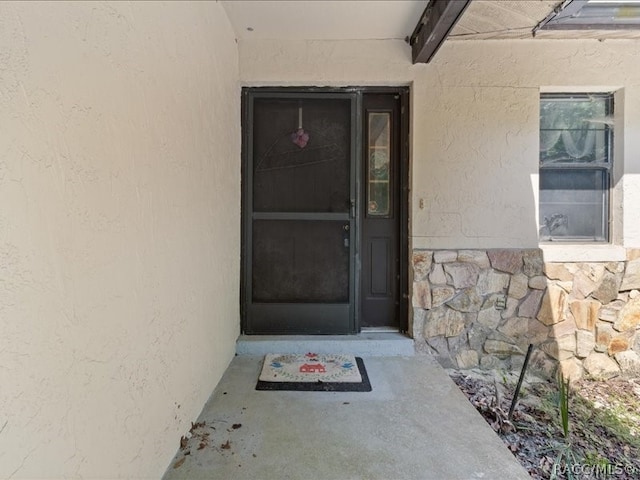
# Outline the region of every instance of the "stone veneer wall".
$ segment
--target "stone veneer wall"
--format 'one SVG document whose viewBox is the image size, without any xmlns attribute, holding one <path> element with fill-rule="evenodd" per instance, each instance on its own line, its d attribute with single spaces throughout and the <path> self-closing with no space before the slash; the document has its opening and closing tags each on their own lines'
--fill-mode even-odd
<svg viewBox="0 0 640 480">
<path fill-rule="evenodd" d="M 592 263 L 544 263 L 541 250 L 440 250 L 434 251 L 415 249 L 413 253 L 413 334 L 418 350 L 435 354 L 443 366 L 460 368 L 515 369 L 521 368 L 528 345 L 534 344 L 530 368 L 552 377 L 560 364 L 564 374 L 575 380 L 585 375 L 597 378 L 608 378 L 621 374 L 636 374 L 640 372 L 640 250 L 627 250 L 627 261 Z"/>
</svg>

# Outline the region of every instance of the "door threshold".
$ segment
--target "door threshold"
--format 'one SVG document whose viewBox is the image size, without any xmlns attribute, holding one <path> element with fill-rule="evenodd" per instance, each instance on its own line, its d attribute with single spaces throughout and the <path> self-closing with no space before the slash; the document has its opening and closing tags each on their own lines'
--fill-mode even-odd
<svg viewBox="0 0 640 480">
<path fill-rule="evenodd" d="M 364 327 L 361 329 L 362 333 L 400 333 L 400 330 L 398 328 L 390 327 Z"/>
<path fill-rule="evenodd" d="M 378 332 L 365 331 L 355 335 L 241 335 L 238 339 L 236 345 L 236 355 L 265 355 L 270 353 L 293 354 L 315 353 L 330 354 L 349 354 L 359 356 L 415 356 L 414 340 L 399 332 Z"/>
</svg>

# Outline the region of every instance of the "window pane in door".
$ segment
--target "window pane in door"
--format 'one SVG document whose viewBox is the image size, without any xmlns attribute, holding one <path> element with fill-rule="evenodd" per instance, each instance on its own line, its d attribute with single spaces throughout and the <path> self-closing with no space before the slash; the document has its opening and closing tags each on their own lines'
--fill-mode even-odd
<svg viewBox="0 0 640 480">
<path fill-rule="evenodd" d="M 367 169 L 367 217 L 389 217 L 391 208 L 390 193 L 391 178 L 392 174 L 390 167 L 391 143 L 390 130 L 391 114 L 387 112 L 369 112 L 368 117 L 368 126 L 367 135 L 368 141 L 367 152 L 368 156 Z"/>
<path fill-rule="evenodd" d="M 351 105 L 349 99 L 290 99 L 258 98 L 254 104 L 253 157 L 254 212 L 332 212 L 345 213 L 349 211 L 350 203 Z"/>
</svg>

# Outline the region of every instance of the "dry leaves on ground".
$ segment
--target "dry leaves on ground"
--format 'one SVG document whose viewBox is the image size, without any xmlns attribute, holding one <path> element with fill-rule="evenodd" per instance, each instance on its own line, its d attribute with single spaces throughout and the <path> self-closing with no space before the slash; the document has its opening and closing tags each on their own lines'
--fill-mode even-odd
<svg viewBox="0 0 640 480">
<path fill-rule="evenodd" d="M 563 463 L 559 469 L 556 462 L 560 451 L 568 446 L 575 457 L 574 479 L 609 478 L 630 480 L 640 478 L 640 383 L 636 380 L 613 379 L 607 382 L 600 382 L 584 380 L 573 385 L 570 401 L 570 434 L 568 439 L 564 438 L 560 423 L 558 405 L 558 389 L 555 383 L 539 381 L 527 383 L 523 388 L 511 421 L 516 430 L 505 427 L 504 411 L 508 413 L 515 388 L 515 380 L 504 377 L 496 382 L 496 376 L 486 372 L 451 372 L 453 380 L 502 439 L 510 450 L 534 479 L 546 480 L 550 478 L 555 467 L 559 479 L 568 478 Z M 597 476 L 595 472 L 610 472 L 613 476 Z M 496 389 L 500 400 L 496 402 Z"/>
</svg>

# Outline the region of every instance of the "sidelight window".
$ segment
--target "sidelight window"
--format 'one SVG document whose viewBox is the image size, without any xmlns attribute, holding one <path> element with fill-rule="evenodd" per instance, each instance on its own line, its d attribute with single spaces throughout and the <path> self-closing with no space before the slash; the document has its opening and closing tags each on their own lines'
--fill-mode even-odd
<svg viewBox="0 0 640 480">
<path fill-rule="evenodd" d="M 372 217 L 379 217 L 388 218 L 391 211 L 391 179 L 392 173 L 390 169 L 391 147 L 391 112 L 369 112 L 368 117 L 368 129 L 367 133 L 368 141 L 367 184 L 367 216 Z"/>
</svg>

